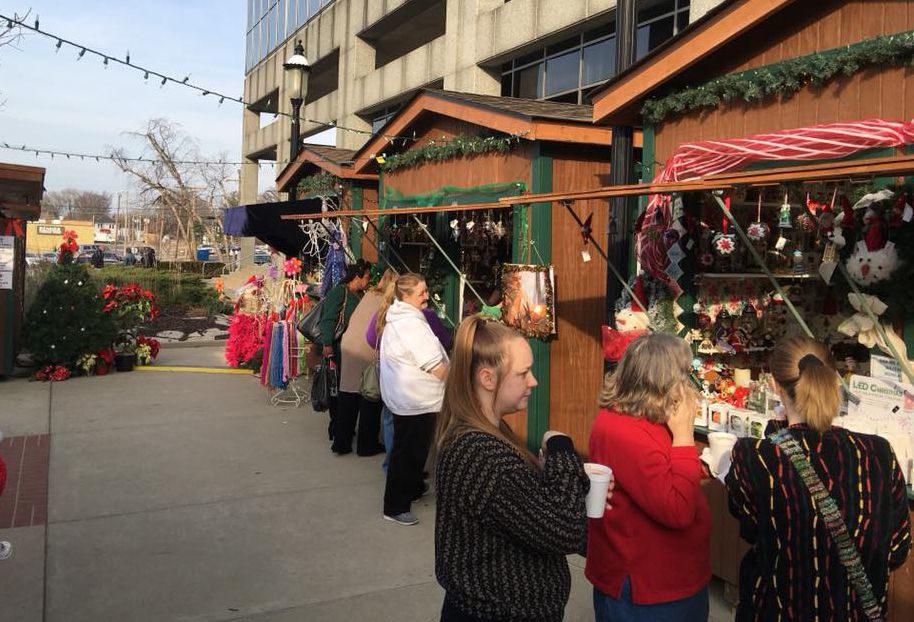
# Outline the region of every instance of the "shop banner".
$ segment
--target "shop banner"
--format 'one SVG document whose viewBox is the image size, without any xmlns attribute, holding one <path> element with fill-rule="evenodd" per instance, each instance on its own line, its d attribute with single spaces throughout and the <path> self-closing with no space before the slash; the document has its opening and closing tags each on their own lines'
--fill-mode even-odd
<svg viewBox="0 0 914 622">
<path fill-rule="evenodd" d="M 0 289 L 13 289 L 13 275 L 15 256 L 15 236 L 0 236 Z"/>
</svg>

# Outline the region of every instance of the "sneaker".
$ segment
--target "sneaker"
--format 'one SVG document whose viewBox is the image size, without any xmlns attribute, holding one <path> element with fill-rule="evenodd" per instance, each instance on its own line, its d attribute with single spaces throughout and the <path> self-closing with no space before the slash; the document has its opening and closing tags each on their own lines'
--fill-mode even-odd
<svg viewBox="0 0 914 622">
<path fill-rule="evenodd" d="M 10 558 L 12 554 L 12 544 L 7 541 L 0 541 L 0 560 L 5 560 Z"/>
<path fill-rule="evenodd" d="M 394 522 L 401 525 L 408 526 L 414 525 L 419 522 L 418 518 L 410 511 L 391 516 L 384 514 L 383 519 Z"/>
</svg>

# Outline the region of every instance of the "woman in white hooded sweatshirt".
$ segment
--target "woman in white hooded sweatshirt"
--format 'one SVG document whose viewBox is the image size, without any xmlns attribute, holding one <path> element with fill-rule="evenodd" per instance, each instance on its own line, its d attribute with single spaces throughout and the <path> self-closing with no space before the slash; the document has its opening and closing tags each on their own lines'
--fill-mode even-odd
<svg viewBox="0 0 914 622">
<path fill-rule="evenodd" d="M 449 361 L 447 354 L 422 313 L 429 298 L 426 282 L 420 274 L 408 273 L 399 277 L 378 312 L 377 331 L 380 336 L 380 383 L 383 400 L 394 416 L 394 439 L 385 487 L 383 517 L 401 525 L 414 525 L 419 521 L 411 511 L 411 504 L 429 490 L 422 476 L 435 426 L 435 416 L 441 409 Z"/>
</svg>

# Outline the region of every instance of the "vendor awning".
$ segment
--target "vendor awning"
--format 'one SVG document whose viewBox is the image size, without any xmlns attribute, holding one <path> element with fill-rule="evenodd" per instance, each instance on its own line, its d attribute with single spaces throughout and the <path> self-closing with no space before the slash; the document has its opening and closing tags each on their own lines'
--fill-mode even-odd
<svg viewBox="0 0 914 622">
<path fill-rule="evenodd" d="M 244 205 L 236 207 L 224 209 L 223 230 L 226 235 L 255 237 L 286 255 L 298 256 L 306 243 L 306 236 L 299 228 L 283 220 L 282 216 L 290 214 L 312 214 L 321 212 L 322 201 L 318 198 L 304 200 Z"/>
<path fill-rule="evenodd" d="M 741 186 L 757 186 L 776 185 L 789 182 L 817 182 L 850 179 L 863 179 L 909 175 L 914 169 L 914 153 L 878 158 L 833 161 L 765 169 L 724 173 L 686 181 L 609 186 L 590 190 L 562 193 L 532 194 L 500 198 L 499 202 L 506 205 L 545 202 L 558 202 L 578 200 L 607 199 L 613 197 L 700 191 L 723 190 Z"/>
</svg>

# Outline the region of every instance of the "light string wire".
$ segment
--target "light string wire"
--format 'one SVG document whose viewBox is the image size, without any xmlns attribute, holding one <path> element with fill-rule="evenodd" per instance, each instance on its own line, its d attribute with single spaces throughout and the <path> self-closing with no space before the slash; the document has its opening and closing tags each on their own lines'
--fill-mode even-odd
<svg viewBox="0 0 914 622">
<path fill-rule="evenodd" d="M 190 73 L 182 79 L 178 79 L 157 71 L 136 64 L 131 62 L 129 49 L 124 60 L 112 55 L 101 52 L 89 46 L 81 44 L 41 29 L 37 18 L 32 26 L 16 16 L 12 17 L 0 13 L 0 20 L 6 20 L 9 30 L 15 25 L 48 38 L 56 40 L 56 52 L 60 50 L 64 43 L 78 50 L 77 62 L 88 53 L 101 59 L 106 68 L 110 62 L 116 63 L 144 74 L 144 80 L 148 81 L 151 75 L 160 81 L 160 87 L 164 87 L 169 82 L 198 91 L 204 97 L 209 96 L 218 97 L 220 106 L 226 100 L 256 109 L 255 104 L 245 101 L 242 96 L 234 97 L 199 85 L 190 81 Z M 369 130 L 341 126 L 332 121 L 320 121 L 308 118 L 300 117 L 301 122 L 317 125 L 328 129 L 335 128 L 349 132 L 374 136 L 373 132 Z M 384 138 L 390 140 L 415 141 L 416 136 L 402 136 L 381 134 Z M 294 118 L 293 114 L 281 111 L 271 112 L 266 113 L 281 116 Z"/>
<path fill-rule="evenodd" d="M 115 162 L 119 161 L 130 162 L 163 163 L 167 161 L 157 158 L 131 157 L 127 156 L 123 157 L 106 154 L 96 154 L 32 147 L 25 144 L 12 144 L 2 140 L 0 148 L 29 153 L 34 153 L 36 157 L 40 155 L 60 156 L 69 159 L 78 157 L 81 161 L 92 160 L 99 162 L 103 160 Z M 176 164 L 224 166 L 242 166 L 246 165 L 267 166 L 286 166 L 293 160 L 259 161 L 244 162 L 217 160 L 169 160 L 168 162 Z M 327 163 L 335 166 L 344 165 L 353 165 L 358 163 L 377 159 L 376 155 L 369 155 L 351 160 L 333 160 L 321 156 L 304 145 L 302 149 L 310 150 L 314 157 L 304 161 L 303 164 L 316 163 Z M 433 140 L 434 144 L 441 145 L 460 140 L 456 138 L 452 140 L 443 139 Z M 317 145 L 321 147 L 336 148 L 330 145 Z M 511 134 L 519 139 L 522 134 Z"/>
</svg>

